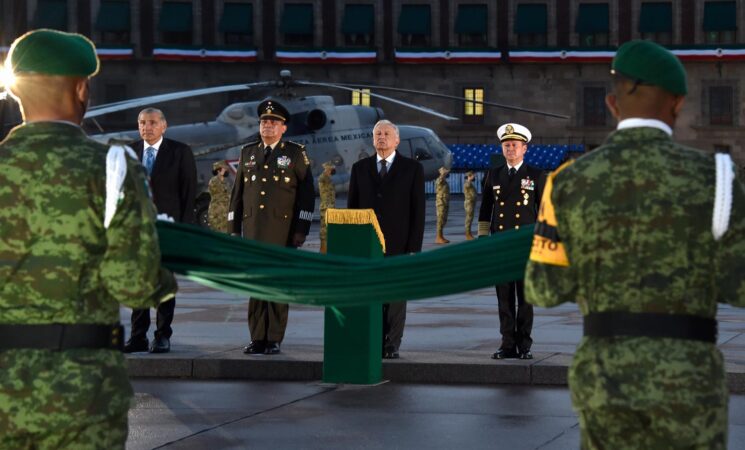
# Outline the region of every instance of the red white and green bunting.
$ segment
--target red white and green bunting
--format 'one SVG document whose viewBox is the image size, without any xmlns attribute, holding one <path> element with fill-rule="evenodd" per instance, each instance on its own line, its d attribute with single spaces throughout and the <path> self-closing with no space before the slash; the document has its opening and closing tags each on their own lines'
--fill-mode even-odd
<svg viewBox="0 0 745 450">
<path fill-rule="evenodd" d="M 670 50 L 683 61 L 708 61 L 712 62 L 719 61 L 745 61 L 745 48 L 741 49 L 728 49 L 719 48 L 715 49 L 676 49 Z"/>
<path fill-rule="evenodd" d="M 133 58 L 134 52 L 132 48 L 113 48 L 97 47 L 96 52 L 100 60 L 124 60 Z"/>
<path fill-rule="evenodd" d="M 528 63 L 532 62 L 545 63 L 601 63 L 610 62 L 615 55 L 615 50 L 509 50 L 509 62 L 518 63 Z M 671 49 L 682 61 L 697 62 L 732 61 L 745 60 L 745 48 L 738 49 L 728 48 L 692 48 L 690 49 Z"/>
<path fill-rule="evenodd" d="M 284 50 L 278 50 L 276 53 L 276 60 L 281 63 L 323 63 L 346 64 L 355 64 L 374 63 L 377 59 L 377 55 L 376 51 L 330 51 L 320 50 L 306 51 Z"/>
<path fill-rule="evenodd" d="M 401 63 L 493 63 L 500 62 L 501 58 L 501 51 L 464 51 L 452 50 L 430 51 L 417 51 L 395 50 L 395 61 Z"/>
<path fill-rule="evenodd" d="M 257 54 L 256 50 L 239 50 L 217 49 L 190 49 L 168 48 L 155 48 L 153 51 L 153 58 L 159 60 L 184 61 L 207 61 L 230 62 L 254 62 L 257 58 Z"/>
</svg>

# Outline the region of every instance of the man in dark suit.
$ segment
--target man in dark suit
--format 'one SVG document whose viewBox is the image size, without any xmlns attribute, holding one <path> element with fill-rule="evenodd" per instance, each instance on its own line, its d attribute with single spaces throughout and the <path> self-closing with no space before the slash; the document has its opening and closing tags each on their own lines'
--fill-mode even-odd
<svg viewBox="0 0 745 450">
<path fill-rule="evenodd" d="M 142 140 L 135 142 L 132 146 L 148 174 L 153 197 L 158 213 L 170 216 L 175 222 L 195 223 L 194 204 L 197 186 L 196 167 L 193 153 L 188 145 L 163 137 L 167 124 L 164 114 L 160 110 L 153 108 L 146 108 L 138 115 L 138 128 Z M 149 351 L 153 353 L 164 353 L 170 351 L 170 341 L 175 304 L 175 298 L 161 304 L 157 307 L 156 322 L 157 326 L 152 344 L 148 346 L 147 334 L 150 324 L 150 309 L 134 309 L 131 318 L 132 326 L 130 338 L 125 346 L 125 353 Z"/>
<path fill-rule="evenodd" d="M 373 129 L 373 140 L 377 155 L 357 161 L 352 168 L 348 196 L 348 209 L 373 209 L 383 233 L 386 245 L 386 256 L 414 253 L 421 251 L 423 238 L 425 209 L 423 168 L 420 163 L 395 151 L 400 142 L 398 129 L 394 124 L 386 120 L 380 120 Z M 406 302 L 383 304 L 383 358 L 390 359 L 398 358 L 406 318 Z"/>
<path fill-rule="evenodd" d="M 281 140 L 291 116 L 286 108 L 274 100 L 264 100 L 258 107 L 257 113 L 260 119 L 260 140 L 248 144 L 241 149 L 240 159 L 229 205 L 228 220 L 228 230 L 231 234 L 268 243 L 296 248 L 302 246 L 309 231 L 315 203 L 315 194 L 309 160 L 303 145 Z M 288 305 L 251 298 L 248 307 L 248 324 L 252 342 L 243 351 L 247 354 L 278 354 L 285 332 L 288 316 Z"/>
<path fill-rule="evenodd" d="M 535 223 L 546 177 L 543 172 L 524 163 L 524 157 L 531 134 L 527 128 L 518 124 L 512 123 L 501 126 L 498 130 L 497 135 L 501 143 L 505 162 L 490 169 L 484 180 L 482 200 L 479 216 L 479 236 L 515 229 Z M 507 283 L 496 286 L 502 342 L 500 348 L 492 355 L 493 359 L 515 358 L 531 359 L 533 308 L 524 298 L 524 284 L 521 280 Z"/>
</svg>

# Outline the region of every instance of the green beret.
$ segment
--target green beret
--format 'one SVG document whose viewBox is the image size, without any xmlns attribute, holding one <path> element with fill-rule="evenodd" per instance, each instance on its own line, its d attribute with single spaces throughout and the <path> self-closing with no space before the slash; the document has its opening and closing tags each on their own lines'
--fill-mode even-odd
<svg viewBox="0 0 745 450">
<path fill-rule="evenodd" d="M 679 95 L 687 95 L 687 89 L 686 72 L 680 60 L 671 52 L 665 48 L 653 42 L 645 40 L 634 40 L 625 43 L 619 48 L 613 60 L 611 73 L 618 73 L 630 79 L 659 87 L 671 93 Z"/>
<path fill-rule="evenodd" d="M 78 77 L 89 77 L 95 75 L 99 69 L 99 63 L 94 44 L 87 38 L 79 34 L 69 33 L 47 29 L 39 29 L 27 33 L 16 39 L 11 46 L 6 61 L 6 67 L 10 67 L 14 75 L 25 74 L 36 74 Z"/>
</svg>

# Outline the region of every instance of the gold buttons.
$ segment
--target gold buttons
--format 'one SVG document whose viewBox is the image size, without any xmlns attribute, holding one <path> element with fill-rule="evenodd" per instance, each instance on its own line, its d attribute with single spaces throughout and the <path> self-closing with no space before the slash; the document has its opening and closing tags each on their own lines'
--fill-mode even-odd
<svg viewBox="0 0 745 450">
<path fill-rule="evenodd" d="M 260 194 L 262 195 L 266 195 L 265 192 L 266 191 L 261 191 Z"/>
<path fill-rule="evenodd" d="M 504 215 L 505 214 L 501 213 L 499 215 L 500 218 L 504 217 Z"/>
<path fill-rule="evenodd" d="M 518 207 L 521 203 L 522 202 L 516 202 L 516 204 Z"/>
<path fill-rule="evenodd" d="M 500 206 L 504 206 L 504 202 L 500 202 Z"/>
<path fill-rule="evenodd" d="M 248 182 L 248 177 L 245 177 L 244 180 L 244 182 Z"/>
<path fill-rule="evenodd" d="M 516 224 L 515 229 L 519 229 L 519 225 L 517 225 Z"/>
<path fill-rule="evenodd" d="M 520 218 L 520 214 L 516 214 L 515 216 L 516 218 Z"/>
<path fill-rule="evenodd" d="M 268 169 L 268 165 L 264 165 L 263 167 L 264 169 Z"/>
<path fill-rule="evenodd" d="M 266 206 L 262 204 L 258 207 L 260 207 L 260 209 L 264 209 L 265 207 Z"/>
<path fill-rule="evenodd" d="M 262 178 L 262 182 L 266 182 L 266 178 Z"/>
<path fill-rule="evenodd" d="M 504 228 L 503 225 L 499 225 L 499 229 L 502 230 Z"/>
</svg>

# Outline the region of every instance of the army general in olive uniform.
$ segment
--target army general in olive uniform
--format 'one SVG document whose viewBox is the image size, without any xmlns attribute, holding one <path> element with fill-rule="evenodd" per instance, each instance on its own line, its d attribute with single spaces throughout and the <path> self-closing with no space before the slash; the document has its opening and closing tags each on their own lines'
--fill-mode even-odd
<svg viewBox="0 0 745 450">
<path fill-rule="evenodd" d="M 531 135 L 530 131 L 524 126 L 514 123 L 501 125 L 496 134 L 500 140 L 504 156 L 504 164 L 496 166 L 489 170 L 485 177 L 478 223 L 478 235 L 480 236 L 512 230 L 535 223 L 545 180 L 543 172 L 526 164 L 524 158 Z M 492 355 L 492 359 L 516 358 L 531 359 L 533 307 L 525 301 L 523 280 L 518 280 L 496 286 L 502 342 L 499 349 Z M 500 258 L 501 254 L 493 257 Z"/>
<path fill-rule="evenodd" d="M 575 301 L 584 317 L 584 333 L 569 371 L 572 400 L 580 418 L 582 448 L 645 449 L 669 448 L 724 449 L 727 444 L 728 399 L 723 359 L 716 345 L 717 301 L 745 307 L 745 188 L 736 175 L 729 155 L 712 155 L 674 143 L 671 133 L 687 92 L 685 71 L 679 60 L 667 50 L 649 41 L 631 41 L 620 47 L 613 61 L 614 88 L 605 101 L 619 124 L 602 146 L 551 175 L 546 186 L 530 260 L 526 274 L 526 296 L 535 305 L 550 306 Z"/>
<path fill-rule="evenodd" d="M 288 111 L 279 103 L 273 100 L 266 100 L 258 106 L 261 140 L 247 145 L 242 148 L 235 181 L 232 191 L 228 216 L 228 229 L 233 234 L 260 241 L 284 246 L 299 247 L 303 244 L 310 228 L 315 202 L 315 195 L 308 157 L 302 145 L 282 140 L 282 136 L 287 129 L 286 123 L 290 117 Z M 260 353 L 275 354 L 280 353 L 280 344 L 284 336 L 288 315 L 288 305 L 270 302 L 252 298 L 249 303 L 248 320 L 251 341 L 243 353 L 254 354 Z"/>
<path fill-rule="evenodd" d="M 122 353 L 122 329 L 119 323 L 119 303 L 135 308 L 149 308 L 173 296 L 176 284 L 171 274 L 160 268 L 160 254 L 155 227 L 155 208 L 149 198 L 145 172 L 131 149 L 119 146 L 108 147 L 90 140 L 79 126 L 87 109 L 89 78 L 99 71 L 94 45 L 82 35 L 38 29 L 15 40 L 5 64 L 17 77 L 9 89 L 20 104 L 24 120 L 0 145 L 0 274 L 2 292 L 0 303 L 0 449 L 74 448 L 79 449 L 124 449 L 127 433 L 127 414 L 132 394 Z"/>
</svg>

